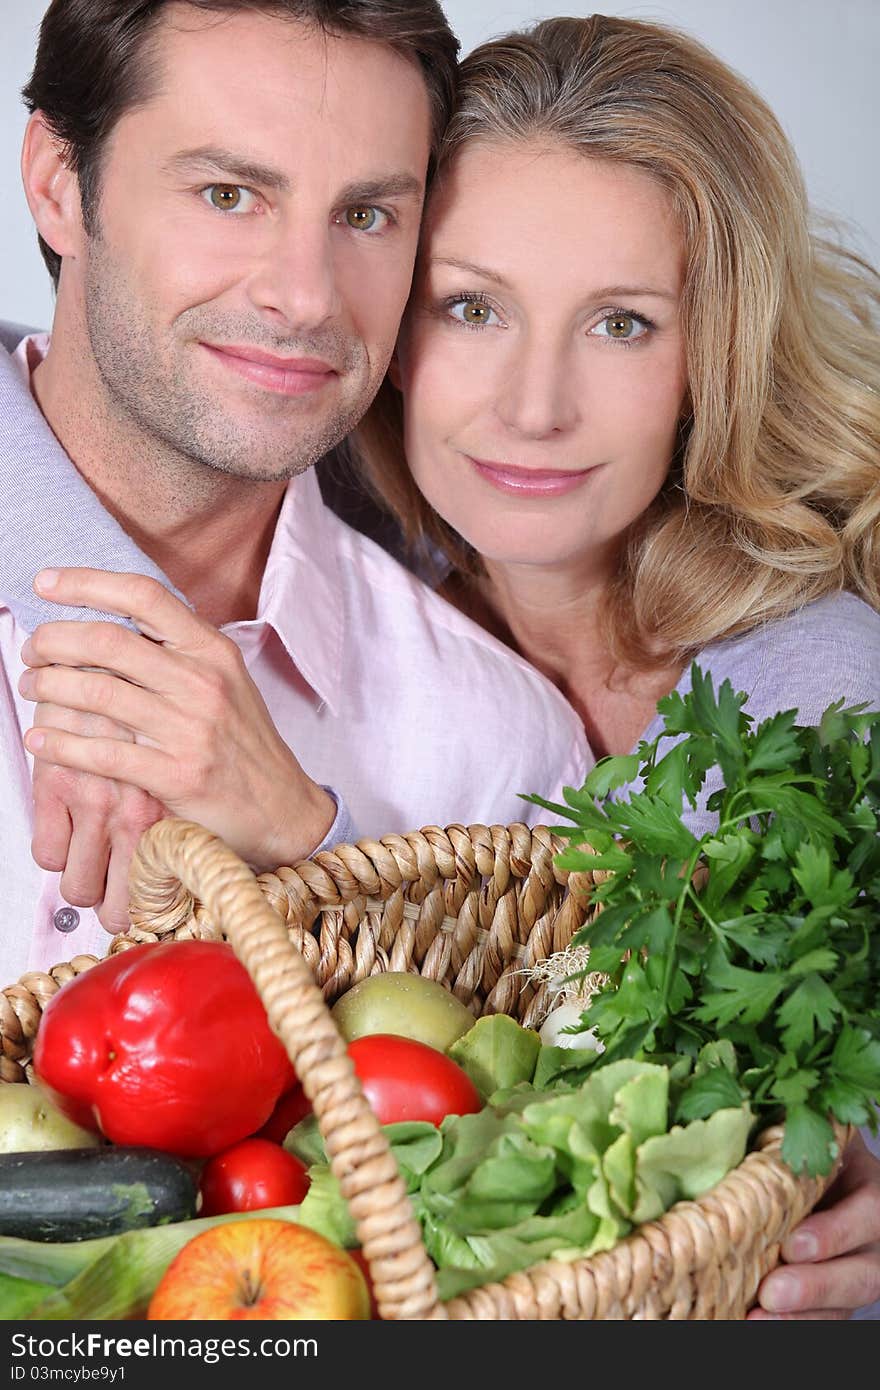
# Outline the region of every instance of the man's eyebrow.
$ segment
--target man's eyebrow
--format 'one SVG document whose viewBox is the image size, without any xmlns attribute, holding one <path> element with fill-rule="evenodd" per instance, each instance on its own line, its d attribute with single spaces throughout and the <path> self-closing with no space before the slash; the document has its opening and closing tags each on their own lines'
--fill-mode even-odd
<svg viewBox="0 0 880 1390">
<path fill-rule="evenodd" d="M 343 204 L 353 204 L 370 203 L 383 199 L 404 198 L 422 198 L 424 193 L 424 180 L 411 173 L 399 173 L 369 177 L 351 183 L 343 188 L 338 196 L 338 203 Z"/>
<path fill-rule="evenodd" d="M 290 191 L 290 182 L 286 175 L 277 170 L 253 161 L 234 152 L 217 147 L 201 147 L 179 152 L 167 160 L 164 167 L 171 172 L 188 172 L 200 170 L 206 174 L 221 171 L 223 175 L 246 184 L 254 184 L 284 192 Z"/>
<path fill-rule="evenodd" d="M 677 302 L 679 295 L 674 291 L 647 286 L 614 284 L 600 287 L 590 292 L 588 297 L 594 301 L 610 301 L 632 297 L 652 297 Z M 499 273 L 481 265 L 460 259 L 447 257 L 430 257 L 430 263 L 434 265 L 444 265 L 487 280 L 502 286 L 507 284 L 505 277 Z"/>
<path fill-rule="evenodd" d="M 171 172 L 185 172 L 200 171 L 206 175 L 220 173 L 225 177 L 245 184 L 268 188 L 284 193 L 291 192 L 291 182 L 288 176 L 273 168 L 253 161 L 234 152 L 217 147 L 201 147 L 179 152 L 166 161 L 165 167 Z M 409 197 L 421 200 L 424 192 L 424 181 L 411 172 L 370 175 L 349 184 L 340 191 L 337 200 L 340 204 L 354 204 L 369 203 L 381 199 Z"/>
</svg>

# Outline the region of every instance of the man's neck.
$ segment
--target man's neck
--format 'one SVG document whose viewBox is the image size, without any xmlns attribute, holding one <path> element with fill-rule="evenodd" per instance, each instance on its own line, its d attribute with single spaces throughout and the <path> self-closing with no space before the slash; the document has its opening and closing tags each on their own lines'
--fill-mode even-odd
<svg viewBox="0 0 880 1390">
<path fill-rule="evenodd" d="M 110 514 L 205 618 L 216 626 L 255 617 L 262 579 L 286 485 L 282 482 L 259 482 L 222 473 L 185 457 L 154 436 L 146 436 L 134 422 L 112 409 L 90 357 L 67 350 L 64 324 L 56 321 L 48 354 L 32 373 L 32 388 L 41 411 L 67 454 Z"/>
</svg>

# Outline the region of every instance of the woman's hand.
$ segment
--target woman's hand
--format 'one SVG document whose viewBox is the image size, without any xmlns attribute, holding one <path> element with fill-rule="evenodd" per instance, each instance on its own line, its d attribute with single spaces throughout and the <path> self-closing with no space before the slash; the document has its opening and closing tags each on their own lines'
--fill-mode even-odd
<svg viewBox="0 0 880 1390">
<path fill-rule="evenodd" d="M 139 788 L 174 814 L 197 821 L 220 836 L 258 871 L 307 856 L 326 835 L 337 812 L 333 798 L 309 779 L 277 731 L 235 643 L 202 620 L 153 579 L 86 569 L 56 570 L 52 587 L 35 580 L 39 592 L 62 603 L 131 616 L 141 632 L 106 622 L 60 622 L 41 625 L 21 649 L 27 667 L 18 685 L 23 696 L 38 702 L 102 717 L 132 733 L 88 735 L 45 725 L 35 726 L 25 737 L 26 746 L 38 760 Z"/>
<path fill-rule="evenodd" d="M 859 1134 L 848 1145 L 841 1170 L 822 1203 L 791 1234 L 782 1245 L 783 1264 L 766 1276 L 758 1290 L 759 1306 L 749 1313 L 749 1319 L 847 1319 L 856 1311 L 880 1299 L 880 1159 L 872 1155 Z"/>
</svg>

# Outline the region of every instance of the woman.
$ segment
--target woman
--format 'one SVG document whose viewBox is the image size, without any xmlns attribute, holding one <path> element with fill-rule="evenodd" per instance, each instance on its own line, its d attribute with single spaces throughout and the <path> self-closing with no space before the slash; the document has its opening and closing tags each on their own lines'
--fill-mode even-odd
<svg viewBox="0 0 880 1390">
<path fill-rule="evenodd" d="M 598 18 L 552 21 L 479 50 L 465 61 L 461 101 L 446 142 L 445 170 L 429 207 L 414 290 L 392 375 L 383 390 L 358 435 L 359 453 L 375 488 L 393 507 L 412 541 L 433 541 L 450 561 L 443 592 L 550 674 L 582 715 L 595 753 L 627 753 L 651 729 L 657 698 L 675 687 L 693 656 L 750 693 L 750 711 L 759 716 L 793 701 L 810 720 L 831 700 L 880 698 L 880 343 L 868 317 L 879 286 L 872 271 L 808 236 L 803 189 L 792 152 L 765 104 L 703 49 L 652 25 Z"/>
<path fill-rule="evenodd" d="M 355 443 L 356 455 L 414 543 L 436 547 L 448 560 L 444 594 L 550 676 L 580 713 L 596 754 L 628 752 L 653 731 L 657 698 L 686 683 L 691 658 L 747 692 L 754 717 L 796 705 L 805 723 L 842 695 L 850 702 L 880 699 L 880 396 L 880 349 L 869 317 L 877 286 L 867 267 L 809 237 L 803 191 L 794 158 L 772 114 L 751 90 L 700 46 L 656 25 L 597 17 L 552 21 L 477 49 L 463 64 L 461 98 L 432 195 L 414 289 L 393 372 Z M 764 1281 L 760 1315 L 841 1317 L 880 1294 L 880 1184 L 861 1140 L 851 1148 L 836 1205 L 802 1225 L 784 1251 L 792 1264 Z M 35 755 L 85 768 L 88 753 L 49 735 Z M 40 699 L 53 698 L 52 679 L 44 668 Z"/>
</svg>

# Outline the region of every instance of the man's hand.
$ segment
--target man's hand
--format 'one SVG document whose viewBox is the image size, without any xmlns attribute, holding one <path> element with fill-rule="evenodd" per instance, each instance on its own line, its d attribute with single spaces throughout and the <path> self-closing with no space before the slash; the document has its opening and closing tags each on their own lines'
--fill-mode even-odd
<svg viewBox="0 0 880 1390">
<path fill-rule="evenodd" d="M 750 1319 L 846 1320 L 858 1309 L 880 1300 L 880 1162 L 868 1149 L 858 1134 L 847 1148 L 840 1173 L 821 1204 L 791 1234 L 781 1247 L 784 1263 L 764 1278 L 758 1292 L 760 1306 L 748 1314 Z"/>
<path fill-rule="evenodd" d="M 257 870 L 292 862 L 309 854 L 330 830 L 337 809 L 331 797 L 308 778 L 277 731 L 236 645 L 150 578 L 84 569 L 57 570 L 53 587 L 39 586 L 40 593 L 64 603 L 131 616 L 141 632 L 106 622 L 61 622 L 42 625 L 25 644 L 21 656 L 29 668 L 18 685 L 26 698 L 108 718 L 135 737 L 92 736 L 41 726 L 29 731 L 24 742 L 36 759 L 141 788 L 174 814 L 199 822 L 221 837 Z"/>
<path fill-rule="evenodd" d="M 167 813 L 161 803 L 136 787 L 37 760 L 34 769 L 33 789 L 35 818 L 31 849 L 34 860 L 44 869 L 62 873 L 60 888 L 65 901 L 77 907 L 95 907 L 99 920 L 110 934 L 129 928 L 128 869 L 137 843 L 144 830 Z M 68 731 L 86 737 L 110 737 L 131 740 L 132 734 L 107 719 L 50 705 L 39 705 L 35 717 L 38 726 Z"/>
</svg>

